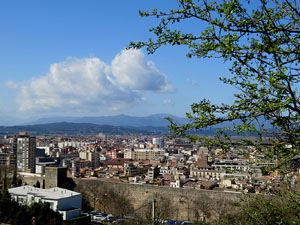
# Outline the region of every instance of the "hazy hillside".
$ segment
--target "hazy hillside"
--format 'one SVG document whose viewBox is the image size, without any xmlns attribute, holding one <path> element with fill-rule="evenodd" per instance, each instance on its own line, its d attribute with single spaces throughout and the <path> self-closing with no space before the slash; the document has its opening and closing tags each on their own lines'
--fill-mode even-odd
<svg viewBox="0 0 300 225">
<path fill-rule="evenodd" d="M 0 126 L 0 135 L 15 134 L 19 133 L 21 131 L 26 131 L 33 135 L 97 135 L 98 133 L 102 133 L 115 135 L 138 134 L 151 135 L 160 134 L 160 131 L 153 131 L 149 130 L 137 129 L 126 127 L 100 125 L 85 123 L 69 123 L 64 122 L 60 123 L 40 124 L 35 125 L 15 126 Z"/>
<path fill-rule="evenodd" d="M 131 127 L 166 127 L 170 124 L 164 117 L 170 117 L 179 123 L 182 124 L 187 122 L 187 119 L 178 117 L 172 115 L 166 114 L 156 114 L 144 117 L 139 117 L 124 115 L 111 116 L 91 117 L 62 117 L 42 118 L 30 123 L 30 125 L 40 124 L 57 123 L 63 122 L 76 123 L 90 123 L 100 125 L 120 126 Z"/>
<path fill-rule="evenodd" d="M 0 134 L 16 134 L 21 131 L 27 131 L 34 135 L 96 135 L 99 133 L 118 135 L 132 134 L 153 135 L 159 135 L 168 134 L 168 128 L 169 122 L 164 118 L 171 117 L 180 124 L 188 123 L 187 119 L 174 116 L 167 114 L 157 114 L 144 117 L 137 117 L 125 115 L 94 117 L 63 117 L 43 118 L 33 122 L 28 125 L 16 126 L 0 126 Z M 213 135 L 218 127 L 228 126 L 232 126 L 230 122 L 228 122 L 221 125 L 217 125 L 209 129 L 203 130 L 197 133 L 201 135 Z M 270 124 L 266 123 L 266 128 L 270 130 Z M 265 122 L 262 117 L 260 122 Z"/>
</svg>

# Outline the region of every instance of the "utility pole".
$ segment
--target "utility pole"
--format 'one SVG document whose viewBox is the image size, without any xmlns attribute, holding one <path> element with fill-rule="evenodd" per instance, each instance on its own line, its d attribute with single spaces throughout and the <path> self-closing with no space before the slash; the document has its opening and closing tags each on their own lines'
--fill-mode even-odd
<svg viewBox="0 0 300 225">
<path fill-rule="evenodd" d="M 156 201 L 157 200 L 153 199 L 152 206 L 152 217 L 153 225 L 155 225 L 155 211 Z"/>
</svg>

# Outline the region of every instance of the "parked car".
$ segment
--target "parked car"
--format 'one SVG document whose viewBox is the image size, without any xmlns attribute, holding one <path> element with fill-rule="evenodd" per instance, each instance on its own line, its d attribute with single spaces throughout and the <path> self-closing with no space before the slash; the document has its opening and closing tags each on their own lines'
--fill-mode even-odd
<svg viewBox="0 0 300 225">
<path fill-rule="evenodd" d="M 93 218 L 93 220 L 98 221 L 105 221 L 106 219 L 106 217 L 102 215 L 94 215 Z"/>
<path fill-rule="evenodd" d="M 191 221 L 184 221 L 180 224 L 183 225 L 189 225 L 194 223 Z"/>
<path fill-rule="evenodd" d="M 175 225 L 176 223 L 176 221 L 174 220 L 168 220 L 170 219 L 163 221 L 164 224 L 169 224 L 167 225 L 171 224 L 169 225 Z"/>
<path fill-rule="evenodd" d="M 111 223 L 116 220 L 119 218 L 117 217 L 112 216 L 114 215 L 108 214 L 106 218 L 106 221 Z"/>
<path fill-rule="evenodd" d="M 128 219 L 120 218 L 116 220 L 111 223 L 127 223 L 131 221 Z"/>
<path fill-rule="evenodd" d="M 95 215 L 99 213 L 99 211 L 94 210 L 89 213 L 90 214 Z"/>
</svg>

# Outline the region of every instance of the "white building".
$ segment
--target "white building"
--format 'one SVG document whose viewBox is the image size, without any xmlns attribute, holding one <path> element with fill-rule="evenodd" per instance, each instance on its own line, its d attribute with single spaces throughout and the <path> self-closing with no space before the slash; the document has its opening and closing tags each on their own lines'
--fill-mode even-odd
<svg viewBox="0 0 300 225">
<path fill-rule="evenodd" d="M 170 187 L 174 188 L 178 188 L 182 187 L 182 185 L 179 179 L 178 179 L 174 181 L 171 181 L 170 183 Z"/>
<path fill-rule="evenodd" d="M 16 201 L 20 203 L 29 205 L 35 202 L 45 202 L 49 203 L 52 210 L 57 211 L 62 214 L 64 220 L 67 220 L 81 216 L 81 204 L 82 198 L 81 193 L 79 193 L 65 189 L 57 187 L 48 189 L 42 189 L 30 186 L 22 186 L 20 187 L 12 188 L 8 190 L 12 198 Z"/>
<path fill-rule="evenodd" d="M 91 165 L 93 169 L 98 167 L 99 165 L 100 160 L 99 157 L 99 153 L 93 149 L 94 150 L 83 150 L 79 151 L 79 155 L 80 159 L 83 159 L 91 162 Z"/>
<path fill-rule="evenodd" d="M 17 167 L 18 171 L 23 172 L 29 172 L 34 173 L 35 171 L 35 164 L 36 144 L 36 138 L 31 136 L 26 132 L 20 132 L 18 136 L 14 137 L 14 142 L 13 146 L 14 152 L 16 155 L 16 159 Z"/>
<path fill-rule="evenodd" d="M 124 158 L 136 160 L 156 160 L 160 159 L 165 156 L 165 150 L 163 149 L 156 148 L 152 149 L 126 149 L 124 152 Z"/>
<path fill-rule="evenodd" d="M 164 141 L 163 137 L 155 137 L 157 138 L 152 138 L 152 143 L 157 146 L 159 147 L 157 148 L 163 148 L 164 146 Z"/>
</svg>

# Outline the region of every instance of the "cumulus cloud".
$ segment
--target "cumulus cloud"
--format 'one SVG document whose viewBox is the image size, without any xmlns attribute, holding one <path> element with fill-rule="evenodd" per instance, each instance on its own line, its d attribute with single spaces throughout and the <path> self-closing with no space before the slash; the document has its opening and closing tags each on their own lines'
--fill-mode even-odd
<svg viewBox="0 0 300 225">
<path fill-rule="evenodd" d="M 117 110 L 143 101 L 143 92 L 169 92 L 174 89 L 167 77 L 156 68 L 153 62 L 147 61 L 144 54 L 139 50 L 124 50 L 113 59 L 111 65 L 108 65 L 96 57 L 76 59 L 77 58 L 70 58 L 63 62 L 55 63 L 51 65 L 48 73 L 40 77 L 32 79 L 21 84 L 15 84 L 9 81 L 6 85 L 12 87 L 18 87 L 19 93 L 18 102 L 20 111 L 35 110 L 49 110 L 53 109 L 66 111 L 70 110 L 91 111 L 99 111 L 99 109 L 110 110 Z"/>
<path fill-rule="evenodd" d="M 128 51 L 124 50 L 116 56 L 112 62 L 112 73 L 116 78 L 120 86 L 126 86 L 134 90 L 153 91 L 164 92 L 168 92 L 173 91 L 173 87 L 170 83 L 165 75 L 156 69 L 153 62 L 147 61 L 144 54 L 140 51 Z"/>
</svg>

